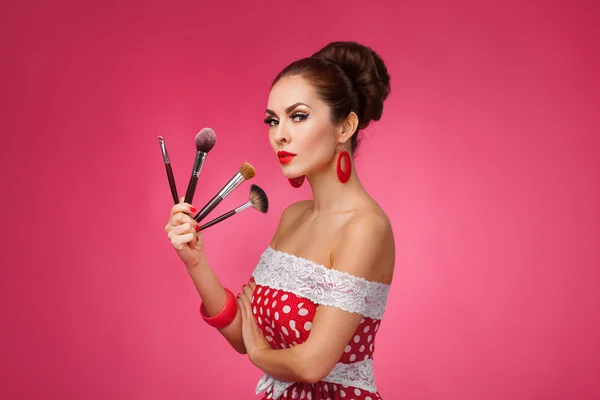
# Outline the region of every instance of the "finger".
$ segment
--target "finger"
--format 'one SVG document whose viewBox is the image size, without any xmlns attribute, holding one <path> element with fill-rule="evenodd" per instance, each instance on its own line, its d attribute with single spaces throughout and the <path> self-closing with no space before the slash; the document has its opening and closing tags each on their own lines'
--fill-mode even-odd
<svg viewBox="0 0 600 400">
<path fill-rule="evenodd" d="M 252 303 L 252 297 L 247 294 L 246 292 L 242 292 L 240 295 L 240 299 L 244 302 L 245 306 L 246 304 L 250 306 Z"/>
<path fill-rule="evenodd" d="M 242 314 L 245 319 L 247 319 L 248 315 L 248 309 L 247 305 L 249 302 L 245 294 L 241 293 L 240 292 L 239 299 L 240 303 L 240 307 L 242 311 Z"/>
<path fill-rule="evenodd" d="M 245 285 L 241 288 L 248 297 L 249 298 L 251 298 L 253 293 L 253 289 L 249 286 L 247 285 Z"/>
<path fill-rule="evenodd" d="M 248 317 L 248 324 L 249 322 L 250 326 L 254 326 L 254 329 L 258 329 L 258 324 L 257 326 L 256 320 L 253 313 L 252 312 L 251 308 L 251 304 L 247 303 L 246 305 L 245 303 L 246 311 L 245 309 L 246 314 Z"/>
<path fill-rule="evenodd" d="M 192 204 L 180 202 L 171 208 L 170 217 L 172 217 L 177 214 L 179 213 L 183 213 L 190 214 L 197 212 L 197 208 L 191 205 Z"/>
<path fill-rule="evenodd" d="M 186 223 L 176 226 L 172 227 L 170 231 L 169 230 L 169 235 L 174 236 L 181 235 L 189 233 L 196 233 L 196 229 L 191 223 L 187 222 Z"/>
<path fill-rule="evenodd" d="M 185 222 L 191 222 L 195 221 L 190 214 L 188 214 L 186 210 L 183 210 L 172 215 L 169 219 L 172 225 L 178 225 Z"/>
<path fill-rule="evenodd" d="M 249 301 L 245 303 L 247 314 L 253 316 L 253 313 L 251 311 L 251 302 Z M 251 319 L 254 320 L 254 318 Z"/>
<path fill-rule="evenodd" d="M 256 286 L 256 284 L 252 277 L 248 284 L 252 290 L 253 291 L 255 290 Z"/>
<path fill-rule="evenodd" d="M 174 226 L 180 225 L 185 223 L 189 223 L 195 227 L 199 227 L 199 223 L 191 216 L 187 214 L 183 213 L 178 213 L 174 215 L 173 215 L 170 220 L 171 225 Z"/>
<path fill-rule="evenodd" d="M 240 300 L 244 303 L 244 306 L 247 302 L 249 304 L 251 302 L 249 298 L 243 290 L 238 296 Z"/>
<path fill-rule="evenodd" d="M 202 232 L 196 232 L 196 240 L 195 245 L 201 247 L 199 248 L 203 247 L 203 237 L 201 233 Z"/>
<path fill-rule="evenodd" d="M 246 321 L 246 310 L 242 300 L 238 297 L 237 301 L 238 303 L 238 307 L 240 310 L 243 322 L 244 321 Z"/>
<path fill-rule="evenodd" d="M 196 240 L 196 234 L 194 233 L 188 233 L 190 234 L 180 235 L 176 236 L 171 239 L 172 245 L 178 250 L 183 250 L 188 244 L 189 243 Z"/>
<path fill-rule="evenodd" d="M 182 225 L 169 230 L 167 235 L 169 239 L 173 242 L 189 242 L 188 239 L 189 239 L 188 235 L 193 235 L 193 240 L 197 242 L 199 238 L 198 235 L 200 234 L 188 225 Z"/>
</svg>

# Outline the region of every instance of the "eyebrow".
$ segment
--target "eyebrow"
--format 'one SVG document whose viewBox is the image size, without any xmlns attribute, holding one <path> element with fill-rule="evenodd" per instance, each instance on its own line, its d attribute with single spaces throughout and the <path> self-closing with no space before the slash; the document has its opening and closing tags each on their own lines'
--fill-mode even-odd
<svg viewBox="0 0 600 400">
<path fill-rule="evenodd" d="M 285 113 L 288 113 L 297 107 L 301 105 L 303 105 L 307 107 L 312 109 L 311 107 L 306 104 L 301 102 L 298 102 L 290 106 L 285 109 Z M 276 113 L 273 111 L 269 109 L 266 109 L 266 113 L 272 115 L 276 116 Z"/>
</svg>

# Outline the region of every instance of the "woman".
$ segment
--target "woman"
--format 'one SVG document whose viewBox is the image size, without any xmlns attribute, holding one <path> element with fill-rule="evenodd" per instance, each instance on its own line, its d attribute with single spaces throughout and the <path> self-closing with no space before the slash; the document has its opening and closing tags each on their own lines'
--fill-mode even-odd
<svg viewBox="0 0 600 400">
<path fill-rule="evenodd" d="M 265 374 L 258 384 L 256 392 L 265 391 L 263 399 L 379 399 L 372 367 L 374 341 L 386 303 L 394 268 L 395 250 L 393 234 L 388 218 L 362 186 L 353 167 L 352 158 L 359 142 L 359 132 L 372 121 L 381 119 L 384 101 L 390 92 L 388 72 L 381 58 L 369 48 L 353 42 L 333 42 L 313 55 L 290 64 L 274 80 L 269 96 L 266 117 L 271 145 L 281 164 L 282 171 L 292 186 L 298 187 L 307 181 L 312 189 L 313 199 L 292 204 L 283 213 L 276 231 L 249 280 L 237 297 L 221 285 L 206 259 L 198 224 L 190 215 L 197 210 L 183 201 L 172 208 L 166 232 L 196 286 L 201 298 L 201 317 L 223 335 L 239 353 L 245 354 Z"/>
</svg>

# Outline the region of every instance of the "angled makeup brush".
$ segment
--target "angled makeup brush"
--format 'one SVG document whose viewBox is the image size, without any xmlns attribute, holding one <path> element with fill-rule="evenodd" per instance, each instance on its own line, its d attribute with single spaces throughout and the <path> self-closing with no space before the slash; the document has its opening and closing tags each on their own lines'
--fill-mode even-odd
<svg viewBox="0 0 600 400">
<path fill-rule="evenodd" d="M 249 200 L 245 203 L 238 207 L 212 220 L 201 226 L 200 225 L 200 230 L 203 230 L 220 222 L 250 207 L 254 208 L 262 213 L 268 213 L 268 198 L 266 194 L 263 189 L 256 185 L 252 184 L 250 189 Z"/>
<path fill-rule="evenodd" d="M 198 180 L 200 173 L 208 153 L 214 146 L 216 142 L 216 133 L 210 128 L 203 128 L 196 136 L 195 141 L 197 150 L 192 172 L 187 189 L 184 202 L 190 204 L 192 203 Z"/>
<path fill-rule="evenodd" d="M 207 216 L 222 200 L 246 180 L 248 180 L 254 177 L 256 173 L 254 167 L 245 161 L 241 166 L 239 170 L 221 190 L 218 194 L 213 197 L 194 217 L 194 218 L 198 223 Z"/>
<path fill-rule="evenodd" d="M 179 200 L 176 187 L 172 169 L 170 161 L 164 140 L 163 136 L 158 136 L 158 141 L 160 146 L 163 159 L 165 166 L 169 184 L 172 196 L 175 204 L 179 204 Z"/>
</svg>

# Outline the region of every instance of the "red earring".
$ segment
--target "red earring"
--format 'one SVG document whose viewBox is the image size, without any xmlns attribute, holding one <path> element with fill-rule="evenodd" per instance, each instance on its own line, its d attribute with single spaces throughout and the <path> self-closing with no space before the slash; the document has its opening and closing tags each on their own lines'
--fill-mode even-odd
<svg viewBox="0 0 600 400">
<path fill-rule="evenodd" d="M 336 170 L 338 178 L 340 182 L 345 183 L 349 180 L 351 173 L 352 166 L 350 157 L 347 151 L 344 150 L 344 144 L 342 150 L 339 155 L 336 166 Z M 346 161 L 345 162 L 345 172 L 342 168 L 342 160 Z"/>
<path fill-rule="evenodd" d="M 299 177 L 288 179 L 288 180 L 292 187 L 297 188 L 301 187 L 304 182 L 305 178 L 305 176 L 301 176 Z"/>
</svg>

